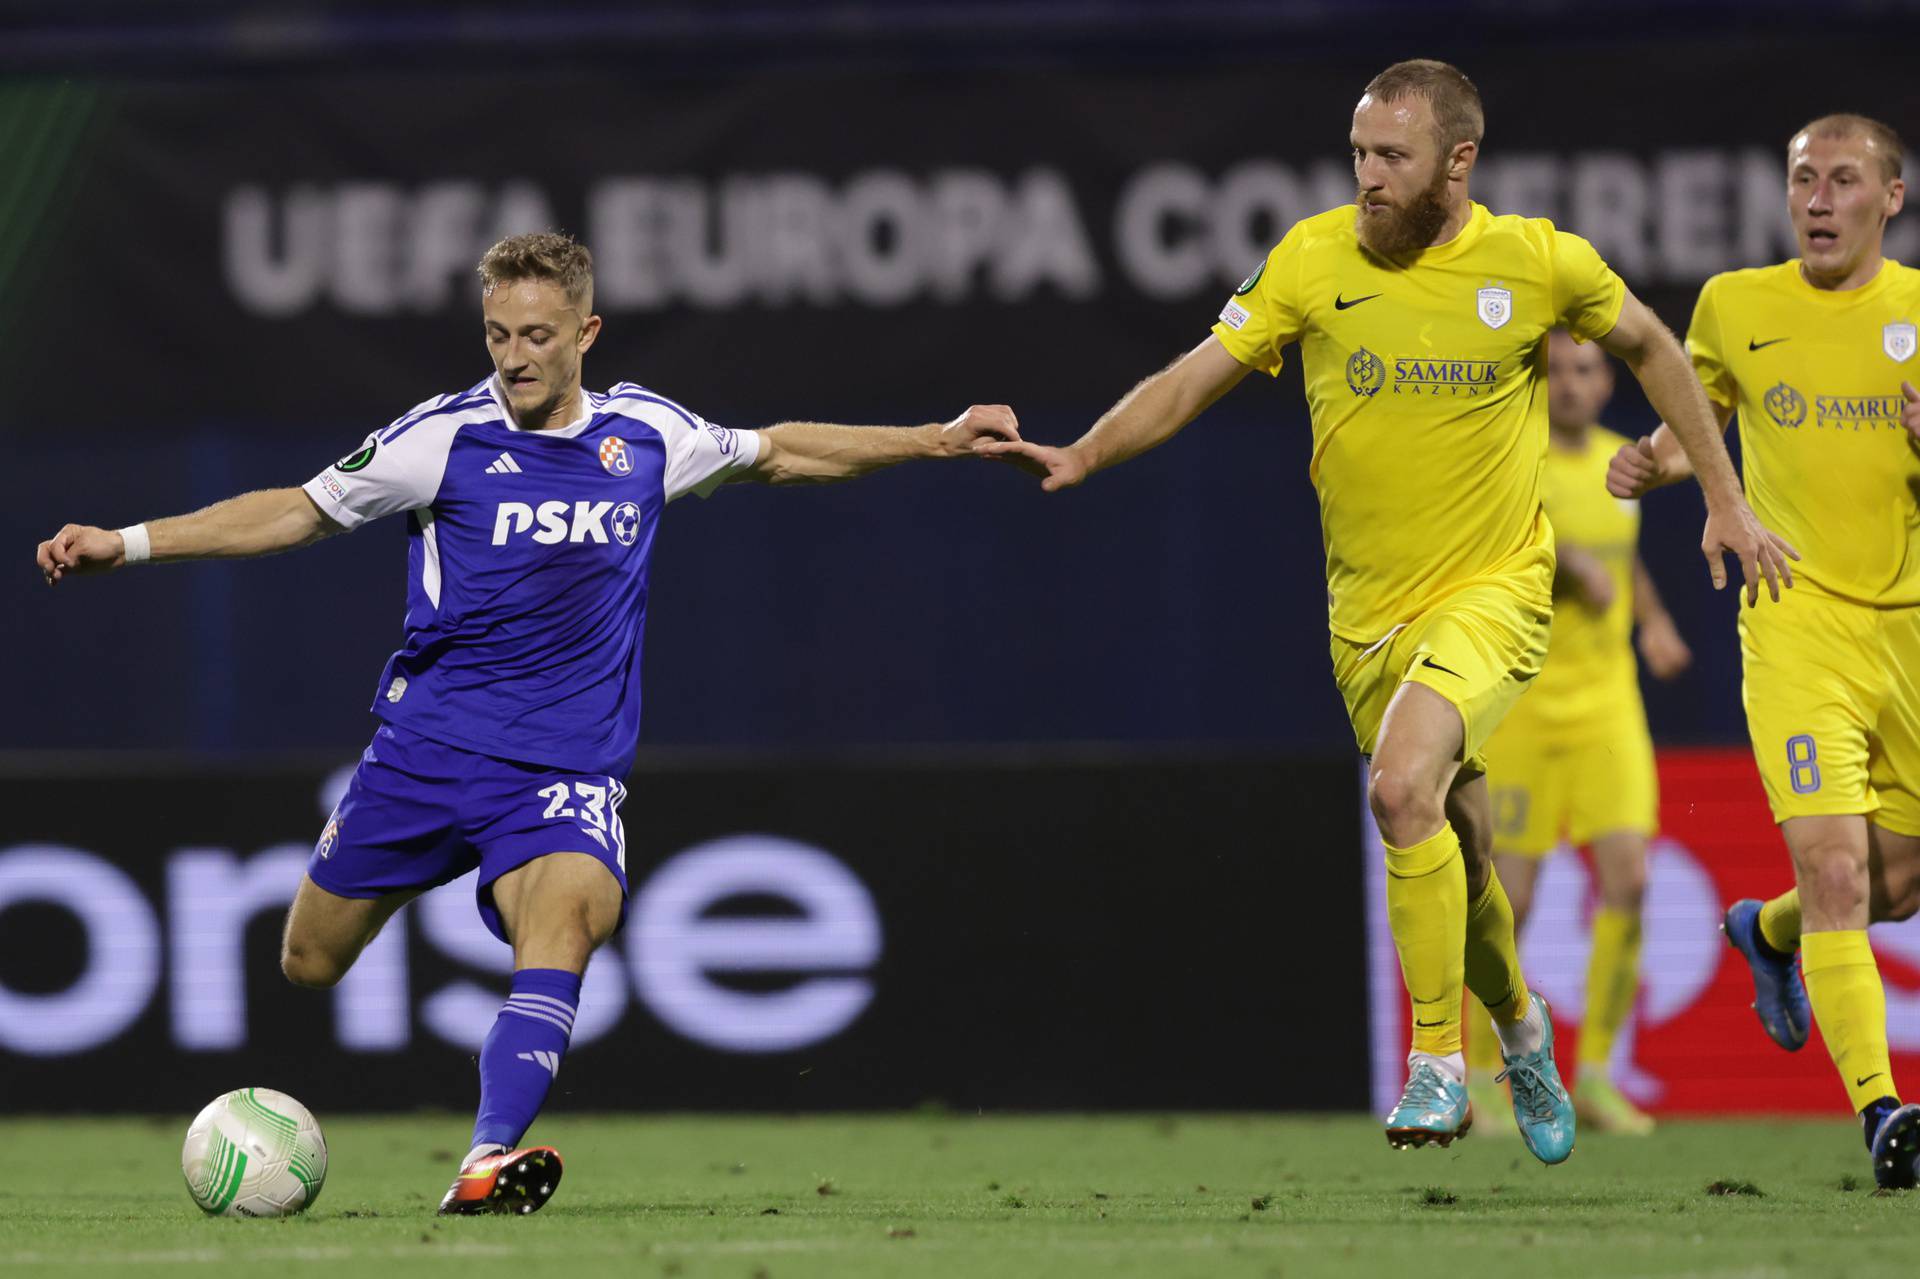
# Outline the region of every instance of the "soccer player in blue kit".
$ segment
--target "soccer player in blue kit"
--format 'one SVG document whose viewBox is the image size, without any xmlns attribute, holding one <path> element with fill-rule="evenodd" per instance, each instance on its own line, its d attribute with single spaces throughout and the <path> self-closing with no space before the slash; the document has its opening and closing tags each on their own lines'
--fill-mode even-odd
<svg viewBox="0 0 1920 1279">
<path fill-rule="evenodd" d="M 409 587 L 405 641 L 382 672 L 373 709 L 382 722 L 315 848 L 286 920 L 281 966 L 296 985 L 334 986 L 391 915 L 409 899 L 478 867 L 478 909 L 488 928 L 514 949 L 512 988 L 479 1054 L 480 1103 L 471 1146 L 440 1213 L 533 1212 L 549 1198 L 562 1172 L 557 1151 L 519 1145 L 559 1072 L 590 954 L 613 935 L 625 914 L 628 886 L 620 806 L 639 731 L 642 638 L 655 529 L 669 501 L 738 480 L 784 483 L 848 479 L 905 460 L 970 456 L 974 441 L 1019 438 L 1006 406 L 973 406 L 949 423 L 887 429 L 789 421 L 760 431 L 725 429 L 632 382 L 598 395 L 581 389 L 581 361 L 598 336 L 589 250 L 565 236 L 538 233 L 502 239 L 479 262 L 486 339 L 495 374 L 473 387 L 420 404 L 301 487 L 249 492 L 190 514 L 113 530 L 69 524 L 37 548 L 46 582 L 146 561 L 249 557 L 292 549 L 389 514 L 409 515 Z"/>
</svg>

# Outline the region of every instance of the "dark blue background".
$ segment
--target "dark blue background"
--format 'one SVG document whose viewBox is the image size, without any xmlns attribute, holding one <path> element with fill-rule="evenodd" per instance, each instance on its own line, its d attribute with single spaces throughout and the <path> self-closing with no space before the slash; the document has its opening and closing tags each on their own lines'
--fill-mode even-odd
<svg viewBox="0 0 1920 1279">
<path fill-rule="evenodd" d="M 770 489 L 740 484 L 669 507 L 658 542 L 647 644 L 643 743 L 756 747 L 936 741 L 1143 740 L 1345 749 L 1352 741 L 1327 663 L 1322 553 L 1314 495 L 1306 478 L 1308 425 L 1295 378 L 1252 378 L 1165 447 L 1065 494 L 1043 496 L 1027 476 L 986 463 L 917 464 L 842 486 Z M 343 421 L 336 432 L 252 441 L 241 424 L 214 424 L 186 439 L 62 437 L 56 427 L 15 441 L 15 492 L 6 521 L 16 561 L 0 636 L 16 660 L 0 718 L 0 748 L 352 749 L 369 733 L 374 680 L 399 637 L 405 590 L 405 523 L 391 519 L 287 556 L 250 562 L 149 567 L 44 589 L 29 562 L 30 546 L 68 517 L 114 524 L 197 506 L 243 490 L 299 482 L 358 440 L 368 424 Z M 1696 489 L 1656 493 L 1645 505 L 1644 553 L 1698 657 L 1693 672 L 1649 696 L 1653 730 L 1665 741 L 1736 739 L 1741 733 L 1732 598 L 1712 595 L 1697 548 L 1702 510 Z M 1077 435 L 1100 405 L 1081 415 L 1042 411 L 1022 419 L 1028 435 L 1053 442 Z M 1638 432 L 1654 420 L 1625 375 L 1614 429 Z M 1409 518 L 1444 520 L 1450 497 Z M 1116 392 L 1142 370 L 1113 370 Z M 721 421 L 727 406 L 694 404 Z"/>
</svg>

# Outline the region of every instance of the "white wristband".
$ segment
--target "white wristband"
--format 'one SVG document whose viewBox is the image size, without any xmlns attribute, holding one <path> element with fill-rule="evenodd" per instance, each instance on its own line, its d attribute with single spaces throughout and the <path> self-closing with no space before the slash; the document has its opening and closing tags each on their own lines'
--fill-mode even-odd
<svg viewBox="0 0 1920 1279">
<path fill-rule="evenodd" d="M 150 560 L 151 551 L 149 533 L 146 525 L 141 523 L 118 530 L 124 541 L 124 563 L 130 565 Z"/>
</svg>

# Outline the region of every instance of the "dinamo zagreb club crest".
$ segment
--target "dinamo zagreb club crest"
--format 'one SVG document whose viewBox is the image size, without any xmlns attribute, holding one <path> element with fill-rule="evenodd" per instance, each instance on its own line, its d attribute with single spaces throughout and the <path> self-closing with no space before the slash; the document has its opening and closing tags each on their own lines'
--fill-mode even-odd
<svg viewBox="0 0 1920 1279">
<path fill-rule="evenodd" d="M 1477 315 L 1489 328 L 1498 329 L 1508 322 L 1512 313 L 1512 295 L 1509 289 L 1489 286 L 1479 289 L 1477 293 Z"/>
<path fill-rule="evenodd" d="M 631 473 L 632 463 L 625 441 L 617 437 L 607 437 L 599 446 L 599 456 L 604 468 L 610 473 L 617 476 L 623 476 Z"/>
<path fill-rule="evenodd" d="M 1357 395 L 1370 398 L 1384 385 L 1385 374 L 1384 362 L 1378 356 L 1363 347 L 1356 351 L 1347 362 L 1346 376 L 1350 389 Z"/>
<path fill-rule="evenodd" d="M 1892 322 L 1883 326 L 1883 351 L 1891 359 L 1897 362 L 1904 362 L 1914 355 L 1916 348 L 1916 325 L 1912 322 Z"/>
</svg>

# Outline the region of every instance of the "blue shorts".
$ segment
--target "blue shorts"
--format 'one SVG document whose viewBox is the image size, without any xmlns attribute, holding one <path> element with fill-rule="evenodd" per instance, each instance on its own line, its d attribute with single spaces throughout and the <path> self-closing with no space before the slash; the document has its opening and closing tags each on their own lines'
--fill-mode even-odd
<svg viewBox="0 0 1920 1279">
<path fill-rule="evenodd" d="M 444 884 L 478 867 L 477 906 L 492 934 L 509 942 L 493 900 L 492 883 L 501 876 L 538 857 L 559 852 L 582 852 L 601 860 L 620 883 L 624 923 L 628 889 L 620 808 L 627 792 L 619 779 L 504 760 L 445 744 L 398 726 L 383 724 L 366 749 L 345 794 L 327 822 L 308 864 L 307 874 L 320 888 L 342 897 L 366 899 Z"/>
</svg>

